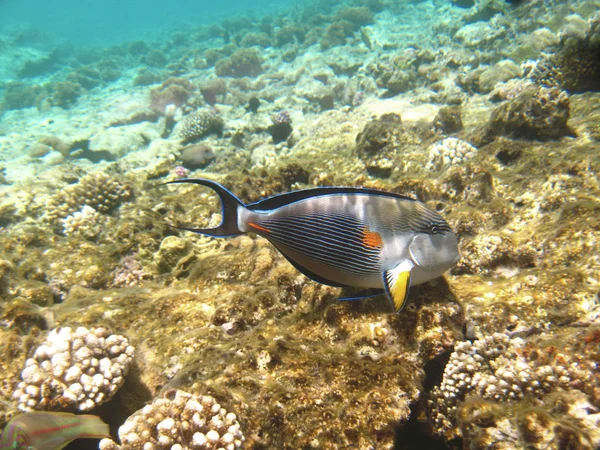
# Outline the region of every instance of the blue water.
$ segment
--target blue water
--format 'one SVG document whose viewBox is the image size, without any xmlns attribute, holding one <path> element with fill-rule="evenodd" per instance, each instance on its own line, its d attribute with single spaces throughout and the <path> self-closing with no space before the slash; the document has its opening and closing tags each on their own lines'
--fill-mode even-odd
<svg viewBox="0 0 600 450">
<path fill-rule="evenodd" d="M 136 39 L 151 39 L 159 37 L 164 33 L 180 28 L 185 29 L 198 25 L 214 23 L 229 17 L 234 17 L 244 14 L 259 17 L 297 5 L 299 1 L 289 0 L 221 0 L 217 1 L 179 0 L 156 1 L 138 0 L 64 0 L 60 1 L 36 0 L 0 0 L 0 33 L 9 33 L 21 29 L 34 28 L 64 42 L 74 44 L 103 46 Z"/>
</svg>

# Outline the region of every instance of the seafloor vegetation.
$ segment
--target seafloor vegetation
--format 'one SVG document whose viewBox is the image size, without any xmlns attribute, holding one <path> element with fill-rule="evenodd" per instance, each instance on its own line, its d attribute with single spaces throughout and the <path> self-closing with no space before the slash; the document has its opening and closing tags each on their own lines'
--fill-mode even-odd
<svg viewBox="0 0 600 450">
<path fill-rule="evenodd" d="M 179 32 L 160 42 L 132 42 L 105 49 L 66 48 L 31 28 L 0 37 L 1 114 L 0 127 L 0 427 L 21 408 L 92 412 L 110 422 L 115 441 L 102 441 L 102 449 L 216 448 L 301 449 L 465 448 L 470 449 L 592 449 L 600 447 L 600 37 L 599 0 L 505 2 L 501 0 L 412 2 L 355 0 L 345 4 L 329 1 L 262 18 L 237 17 L 218 25 Z M 339 289 L 316 284 L 301 275 L 266 241 L 250 235 L 222 241 L 176 230 L 168 224 L 202 226 L 220 222 L 217 199 L 200 187 L 164 186 L 164 182 L 188 174 L 220 181 L 246 201 L 309 186 L 342 185 L 375 187 L 418 198 L 442 213 L 460 237 L 461 261 L 441 279 L 412 288 L 408 306 L 397 315 L 383 298 L 338 303 Z M 128 416 L 143 408 L 139 414 L 116 432 Z"/>
</svg>

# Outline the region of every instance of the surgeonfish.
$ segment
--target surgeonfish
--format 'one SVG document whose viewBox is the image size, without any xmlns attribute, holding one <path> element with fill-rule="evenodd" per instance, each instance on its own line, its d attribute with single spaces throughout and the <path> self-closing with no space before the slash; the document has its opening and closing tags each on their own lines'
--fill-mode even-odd
<svg viewBox="0 0 600 450">
<path fill-rule="evenodd" d="M 109 428 L 99 417 L 91 415 L 76 415 L 72 413 L 41 411 L 37 412 L 28 412 L 12 418 L 5 427 L 0 438 L 0 450 L 60 450 L 75 439 L 86 438 L 93 438 L 100 439 L 106 437 L 110 437 Z"/>
<path fill-rule="evenodd" d="M 214 237 L 226 237 L 252 232 L 267 239 L 301 272 L 312 280 L 328 285 L 342 287 L 374 288 L 386 293 L 396 311 L 400 311 L 406 302 L 410 286 L 419 284 L 435 278 L 454 265 L 460 259 L 457 237 L 443 218 L 420 201 L 392 193 L 363 188 L 341 187 L 322 187 L 296 191 L 267 198 L 251 204 L 244 204 L 233 194 L 217 182 L 204 179 L 178 179 L 165 184 L 190 183 L 209 187 L 219 195 L 222 209 L 222 223 L 216 228 L 177 227 L 182 229 Z"/>
</svg>

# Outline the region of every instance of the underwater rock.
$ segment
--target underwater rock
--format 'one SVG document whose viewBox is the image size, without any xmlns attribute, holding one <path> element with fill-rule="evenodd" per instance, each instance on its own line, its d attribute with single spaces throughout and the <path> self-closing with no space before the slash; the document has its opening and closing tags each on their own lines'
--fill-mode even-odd
<svg viewBox="0 0 600 450">
<path fill-rule="evenodd" d="M 454 38 L 463 43 L 465 46 L 479 49 L 484 48 L 490 43 L 497 41 L 501 41 L 501 37 L 506 34 L 506 30 L 504 27 L 497 24 L 484 21 L 475 21 L 477 22 L 467 24 L 461 28 L 455 33 Z"/>
<path fill-rule="evenodd" d="M 459 408 L 457 414 L 458 419 L 462 425 L 462 439 L 471 443 L 470 448 L 477 450 L 489 449 L 494 446 L 515 450 L 546 449 L 560 450 L 566 447 L 584 449 L 598 448 L 600 441 L 599 429 L 600 421 L 600 414 L 594 412 L 597 408 L 585 395 L 577 391 L 564 391 L 546 397 L 547 407 L 531 406 L 528 401 L 521 401 L 511 409 L 494 402 L 474 398 L 466 401 Z"/>
<path fill-rule="evenodd" d="M 39 142 L 38 142 L 34 144 L 28 149 L 29 156 L 30 156 L 34 158 L 41 158 L 45 156 L 52 151 L 52 148 L 49 146 Z"/>
<path fill-rule="evenodd" d="M 8 260 L 0 259 L 0 295 L 6 294 L 10 286 L 10 276 L 14 269 L 14 265 Z"/>
<path fill-rule="evenodd" d="M 39 140 L 39 143 L 47 146 L 63 155 L 66 158 L 69 154 L 70 150 L 70 146 L 57 136 L 46 136 Z"/>
<path fill-rule="evenodd" d="M 148 86 L 159 82 L 160 78 L 157 74 L 150 70 L 146 68 L 140 68 L 137 72 L 132 81 L 134 86 Z"/>
<path fill-rule="evenodd" d="M 289 111 L 284 110 L 271 117 L 272 125 L 267 129 L 272 138 L 274 144 L 277 144 L 286 141 L 293 131 L 291 117 Z"/>
<path fill-rule="evenodd" d="M 279 174 L 282 179 L 282 182 L 286 190 L 292 190 L 292 186 L 297 183 L 302 184 L 307 184 L 309 181 L 309 172 L 304 169 L 300 164 L 296 163 L 290 163 L 283 167 L 279 170 Z"/>
<path fill-rule="evenodd" d="M 570 93 L 579 93 L 591 91 L 600 91 L 600 18 L 597 14 L 594 19 L 588 23 L 584 21 L 583 27 L 577 27 L 577 34 L 563 34 L 559 50 L 555 53 L 542 58 L 537 64 L 530 77 L 537 83 L 549 87 L 558 87 Z"/>
<path fill-rule="evenodd" d="M 149 66 L 153 67 L 162 68 L 168 63 L 168 59 L 166 55 L 161 51 L 157 49 L 151 49 L 142 59 L 142 61 Z"/>
<path fill-rule="evenodd" d="M 286 24 L 277 29 L 274 34 L 275 42 L 275 46 L 280 48 L 288 44 L 301 44 L 304 42 L 307 30 L 305 24 L 299 23 L 295 23 L 293 24 Z"/>
<path fill-rule="evenodd" d="M 67 80 L 81 85 L 84 89 L 89 90 L 100 85 L 103 81 L 100 73 L 97 69 L 91 66 L 85 66 L 77 69 L 72 72 L 67 76 Z"/>
<path fill-rule="evenodd" d="M 48 323 L 47 316 L 45 316 L 39 306 L 33 304 L 29 301 L 22 297 L 16 297 L 9 301 L 3 302 L 3 307 L 1 313 L 2 322 L 9 325 L 13 332 L 22 335 L 34 334 L 39 334 L 40 330 L 44 330 L 48 329 Z"/>
<path fill-rule="evenodd" d="M 20 280 L 18 284 L 16 285 L 14 293 L 17 296 L 27 300 L 30 304 L 42 307 L 48 307 L 54 305 L 55 294 L 51 286 L 44 282 L 33 280 Z"/>
<path fill-rule="evenodd" d="M 249 47 L 258 46 L 264 48 L 270 47 L 272 45 L 272 41 L 268 34 L 264 32 L 259 32 L 257 33 L 251 32 L 244 35 L 240 42 L 240 47 Z"/>
<path fill-rule="evenodd" d="M 202 169 L 209 165 L 216 157 L 216 155 L 210 146 L 203 144 L 193 144 L 183 148 L 181 152 L 180 158 L 183 166 L 189 170 Z"/>
<path fill-rule="evenodd" d="M 319 86 L 318 88 L 306 94 L 306 97 L 312 102 L 317 103 L 322 111 L 330 110 L 334 108 L 335 104 L 335 95 L 333 89 L 329 87 L 325 86 Z"/>
<path fill-rule="evenodd" d="M 472 239 L 462 243 L 461 248 L 462 258 L 452 270 L 458 274 L 488 274 L 495 270 L 501 266 L 511 268 L 528 268 L 533 267 L 537 264 L 538 256 L 536 252 L 526 246 L 520 247 L 514 245 L 510 237 L 499 234 L 480 234 Z"/>
<path fill-rule="evenodd" d="M 189 241 L 180 238 L 176 236 L 168 236 L 161 242 L 159 250 L 154 254 L 154 260 L 157 266 L 159 273 L 167 273 L 173 271 L 181 259 L 188 255 L 191 250 L 191 245 Z"/>
<path fill-rule="evenodd" d="M 435 130 L 444 134 L 452 134 L 462 130 L 463 127 L 461 110 L 460 106 L 448 106 L 440 108 L 433 121 L 433 125 Z"/>
<path fill-rule="evenodd" d="M 11 81 L 4 84 L 4 93 L 1 105 L 2 109 L 10 110 L 13 109 L 20 109 L 32 107 L 36 105 L 40 96 L 43 96 L 47 94 L 47 88 L 37 85 L 32 86 L 26 83 L 19 81 Z"/>
<path fill-rule="evenodd" d="M 548 140 L 573 135 L 567 124 L 569 117 L 569 98 L 566 92 L 556 88 L 532 87 L 526 89 L 513 99 L 506 102 L 495 109 L 488 123 L 483 130 L 483 135 L 479 137 L 482 144 L 489 143 L 495 136 L 502 136 L 519 139 L 529 139 Z"/>
<path fill-rule="evenodd" d="M 227 94 L 227 84 L 224 79 L 219 78 L 209 80 L 200 85 L 200 91 L 202 96 L 204 100 L 209 106 L 214 106 L 219 98 L 223 103 Z"/>
<path fill-rule="evenodd" d="M 111 127 L 101 130 L 94 134 L 89 138 L 87 151 L 79 156 L 92 160 L 98 159 L 96 155 L 102 155 L 106 159 L 113 160 L 117 159 L 146 147 L 149 142 L 161 137 L 161 131 L 159 126 L 150 122 L 141 122 L 136 124 Z"/>
<path fill-rule="evenodd" d="M 124 185 L 104 173 L 92 173 L 82 178 L 77 184 L 68 186 L 54 195 L 48 203 L 45 216 L 45 219 L 52 224 L 57 224 L 61 219 L 65 219 L 69 215 L 81 210 L 86 205 L 91 207 L 102 214 L 106 214 L 117 207 L 132 196 L 132 192 L 130 186 Z"/>
<path fill-rule="evenodd" d="M 374 21 L 374 17 L 372 11 L 368 7 L 364 6 L 360 6 L 358 7 L 346 7 L 339 10 L 336 15 L 338 19 L 347 21 L 353 24 L 357 28 L 368 25 L 372 24 Z"/>
<path fill-rule="evenodd" d="M 226 410 L 212 397 L 195 395 L 179 390 L 167 390 L 162 397 L 156 399 L 128 418 L 118 430 L 120 445 L 111 439 L 103 439 L 99 445 L 100 450 L 134 450 L 151 448 L 157 450 L 169 450 L 174 448 L 179 450 L 204 449 L 216 449 L 233 450 L 242 448 L 245 438 L 235 414 Z"/>
<path fill-rule="evenodd" d="M 133 348 L 126 337 L 112 333 L 104 328 L 91 328 L 79 327 L 75 329 L 65 327 L 52 330 L 41 345 L 36 349 L 32 357 L 27 360 L 21 375 L 22 379 L 12 397 L 18 400 L 20 409 L 24 411 L 43 410 L 74 411 L 88 411 L 109 400 L 124 383 L 134 352 Z"/>
<path fill-rule="evenodd" d="M 55 72 L 60 66 L 60 52 L 56 50 L 50 53 L 50 54 L 39 57 L 35 59 L 27 59 L 18 71 L 18 76 L 20 79 L 38 77 Z"/>
<path fill-rule="evenodd" d="M 452 3 L 457 6 L 463 8 L 470 8 L 474 6 L 475 4 L 475 0 L 452 0 Z"/>
<path fill-rule="evenodd" d="M 479 75 L 479 83 L 478 81 L 479 92 L 484 93 L 488 93 L 493 90 L 497 83 L 501 82 L 505 82 L 512 79 L 517 78 L 522 76 L 522 69 L 511 60 L 501 60 L 493 66 L 486 69 Z"/>
<path fill-rule="evenodd" d="M 45 103 L 49 106 L 58 106 L 64 109 L 67 109 L 74 105 L 83 92 L 82 86 L 78 83 L 70 81 L 60 81 L 62 82 L 50 83 L 44 86 L 50 93 L 44 98 L 38 100 L 42 105 Z"/>
<path fill-rule="evenodd" d="M 356 135 L 356 151 L 361 159 L 369 158 L 384 150 L 385 148 L 394 144 L 394 142 L 403 131 L 401 118 L 398 114 L 391 113 L 382 115 L 382 116 L 367 123 L 361 132 Z"/>
<path fill-rule="evenodd" d="M 394 166 L 393 160 L 400 147 L 412 139 L 404 129 L 399 115 L 394 113 L 388 113 L 367 123 L 361 132 L 356 135 L 356 151 L 357 155 L 365 164 L 367 171 L 374 176 L 385 178 L 390 176 Z"/>
<path fill-rule="evenodd" d="M 326 28 L 319 41 L 321 52 L 337 46 L 344 45 L 348 37 L 352 36 L 356 26 L 347 20 L 339 20 L 332 23 Z"/>
<path fill-rule="evenodd" d="M 261 103 L 259 99 L 256 97 L 251 97 L 248 102 L 248 105 L 246 106 L 246 110 L 253 113 L 256 113 Z"/>
<path fill-rule="evenodd" d="M 526 90 L 534 87 L 534 84 L 530 80 L 518 79 L 512 79 L 505 82 L 500 82 L 496 84 L 493 90 L 489 95 L 489 99 L 494 102 L 498 102 L 506 100 L 512 100 Z"/>
<path fill-rule="evenodd" d="M 152 109 L 160 114 L 165 114 L 165 110 L 168 105 L 173 105 L 179 107 L 186 103 L 193 93 L 195 87 L 189 80 L 182 78 L 170 78 L 161 84 L 161 86 L 150 90 L 150 105 Z"/>
<path fill-rule="evenodd" d="M 239 78 L 244 77 L 255 77 L 261 74 L 263 70 L 261 65 L 262 59 L 259 54 L 255 49 L 244 48 L 237 50 L 228 58 L 218 61 L 215 66 L 215 74 L 218 76 Z"/>
<path fill-rule="evenodd" d="M 198 140 L 209 134 L 213 133 L 219 136 L 222 134 L 224 126 L 224 121 L 218 113 L 212 109 L 204 108 L 193 113 L 185 117 L 182 122 L 178 125 L 177 133 L 181 140 L 185 144 Z"/>
</svg>

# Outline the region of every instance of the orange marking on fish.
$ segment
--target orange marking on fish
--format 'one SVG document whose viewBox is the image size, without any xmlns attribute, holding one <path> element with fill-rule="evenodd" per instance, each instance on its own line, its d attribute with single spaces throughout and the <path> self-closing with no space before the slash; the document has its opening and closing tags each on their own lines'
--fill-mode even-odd
<svg viewBox="0 0 600 450">
<path fill-rule="evenodd" d="M 381 248 L 383 245 L 383 240 L 380 234 L 377 232 L 370 231 L 368 228 L 364 228 L 362 235 L 362 242 L 365 247 L 373 249 Z"/>
<path fill-rule="evenodd" d="M 248 225 L 252 228 L 265 233 L 269 233 L 271 231 L 267 228 L 252 222 L 248 222 Z"/>
</svg>

